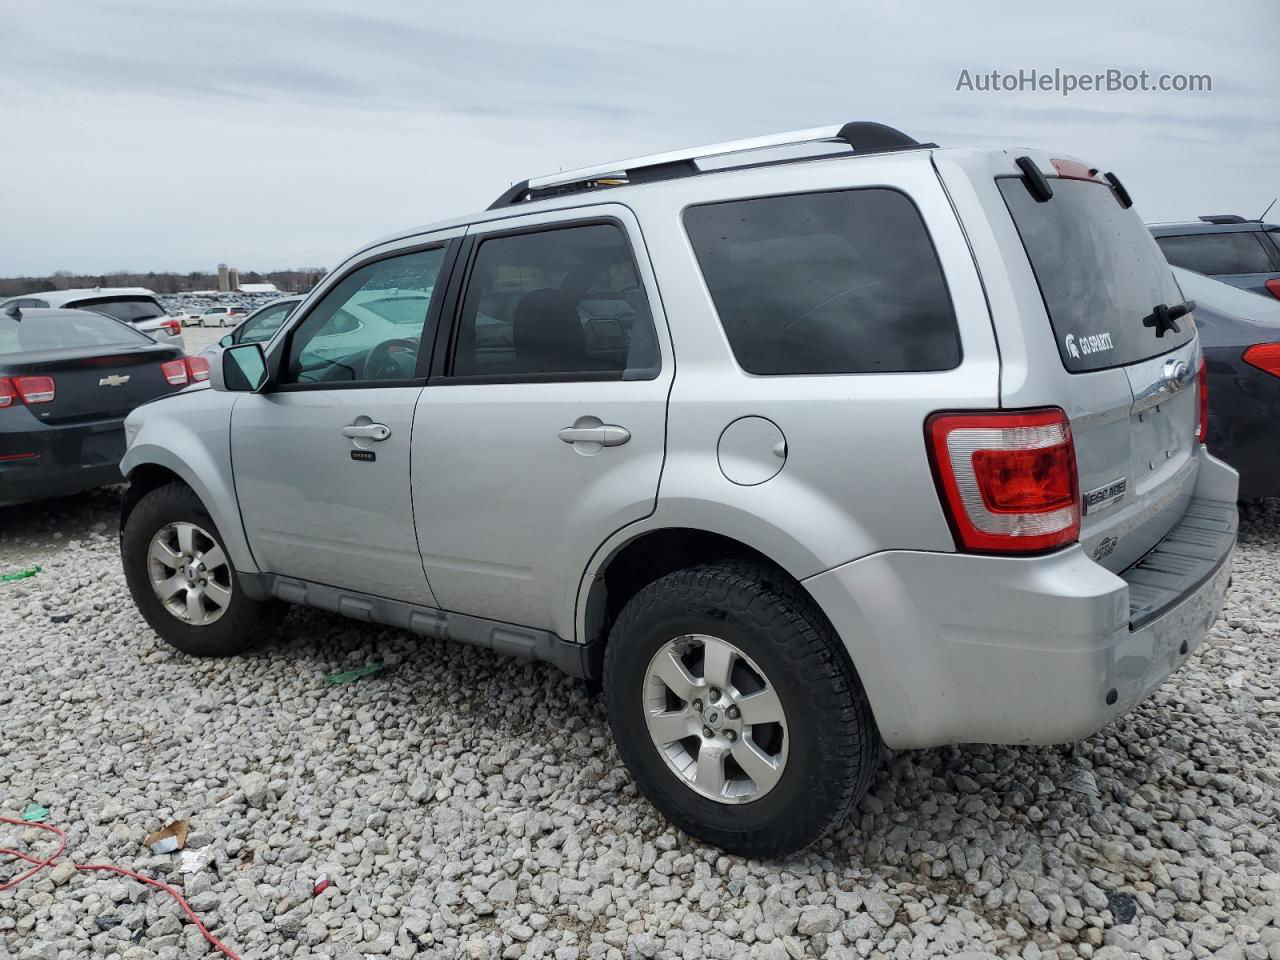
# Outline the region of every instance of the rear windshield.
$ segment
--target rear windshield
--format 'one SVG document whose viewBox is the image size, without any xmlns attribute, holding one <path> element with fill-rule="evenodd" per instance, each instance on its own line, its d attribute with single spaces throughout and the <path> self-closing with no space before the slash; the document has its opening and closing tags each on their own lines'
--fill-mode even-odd
<svg viewBox="0 0 1280 960">
<path fill-rule="evenodd" d="M 1265 244 L 1266 240 L 1260 232 L 1220 232 L 1200 234 L 1157 237 L 1157 242 L 1171 264 L 1201 273 L 1213 275 L 1256 273 L 1270 273 L 1277 269 Z"/>
<path fill-rule="evenodd" d="M 948 370 L 959 364 L 961 355 L 957 324 L 945 281 L 925 225 L 910 198 L 886 187 L 745 199 L 689 207 L 683 219 L 704 278 L 736 360 L 748 373 L 767 375 L 880 373 Z"/>
<path fill-rule="evenodd" d="M 4 314 L 0 314 L 0 356 L 57 349 L 125 345 L 140 345 L 153 342 L 150 338 L 110 318 L 87 312 L 77 314 L 61 313 L 49 316 L 36 316 L 27 312 L 18 322 Z"/>
<path fill-rule="evenodd" d="M 133 323 L 154 318 L 168 316 L 157 301 L 152 298 L 143 296 L 123 296 L 121 297 L 97 298 L 77 301 L 67 305 L 76 309 L 89 310 L 110 316 L 120 320 Z"/>
<path fill-rule="evenodd" d="M 1156 327 L 1143 325 L 1157 305 L 1175 306 L 1183 301 L 1170 267 L 1135 210 L 1122 208 L 1109 186 L 1082 180 L 1052 179 L 1053 195 L 1047 202 L 1036 202 L 1021 178 L 998 178 L 997 182 L 1034 270 L 1065 368 L 1072 372 L 1085 372 L 1135 363 L 1167 352 L 1187 343 L 1194 335 L 1193 325 L 1185 319 L 1176 321 L 1179 330 L 1156 335 Z"/>
</svg>

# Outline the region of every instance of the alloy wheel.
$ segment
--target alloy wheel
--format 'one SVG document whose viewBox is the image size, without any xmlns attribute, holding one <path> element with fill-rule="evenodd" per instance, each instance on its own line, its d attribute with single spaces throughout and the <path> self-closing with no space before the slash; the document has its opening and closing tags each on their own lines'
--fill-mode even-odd
<svg viewBox="0 0 1280 960">
<path fill-rule="evenodd" d="M 668 766 L 686 785 L 701 795 L 728 805 L 759 800 L 779 783 L 786 763 L 789 739 L 786 717 L 777 693 L 762 669 L 734 644 L 710 635 L 692 634 L 675 637 L 660 648 L 650 662 L 645 678 L 644 710 L 647 728 L 654 744 Z"/>
<path fill-rule="evenodd" d="M 233 587 L 232 572 L 223 548 L 207 531 L 190 522 L 180 521 L 166 524 L 152 538 L 148 551 L 148 572 L 152 588 L 167 610 L 176 618 L 191 625 L 204 626 L 217 621 L 225 612 L 231 600 Z"/>
</svg>

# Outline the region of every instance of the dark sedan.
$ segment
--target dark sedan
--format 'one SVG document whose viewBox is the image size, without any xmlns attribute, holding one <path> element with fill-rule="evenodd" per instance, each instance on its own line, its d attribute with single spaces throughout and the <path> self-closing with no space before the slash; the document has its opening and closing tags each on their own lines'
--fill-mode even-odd
<svg viewBox="0 0 1280 960">
<path fill-rule="evenodd" d="M 1240 472 L 1240 499 L 1280 496 L 1280 303 L 1176 266 L 1173 270 L 1184 296 L 1196 302 L 1195 316 L 1207 365 L 1209 408 L 1207 444 L 1212 453 Z"/>
<path fill-rule="evenodd" d="M 187 358 L 180 347 L 161 344 L 127 324 L 101 314 L 84 310 L 21 308 L 10 304 L 0 311 L 0 506 L 71 494 L 94 487 L 123 482 L 117 466 L 125 448 L 123 420 L 139 404 L 208 378 L 208 363 L 201 358 Z"/>
</svg>

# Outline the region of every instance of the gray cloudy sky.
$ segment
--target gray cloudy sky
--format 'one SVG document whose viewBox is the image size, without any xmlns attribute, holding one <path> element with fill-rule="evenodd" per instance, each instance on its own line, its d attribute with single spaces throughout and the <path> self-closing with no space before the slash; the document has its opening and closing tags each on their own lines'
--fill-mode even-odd
<svg viewBox="0 0 1280 960">
<path fill-rule="evenodd" d="M 1255 217 L 1279 190 L 1280 2 L 1271 0 L 1208 3 L 1114 2 L 1100 6 L 994 3 L 762 3 L 755 0 L 605 4 L 400 0 L 0 0 L 0 275 L 77 271 L 211 268 L 221 260 L 249 269 L 332 264 L 364 240 L 484 206 L 515 179 L 638 153 L 855 119 L 875 119 L 945 145 L 1011 143 L 1059 148 L 1120 173 L 1149 221 L 1228 211 Z M 1056 67 L 1079 73 L 1116 69 L 1211 74 L 1212 93 L 956 93 L 959 73 Z"/>
</svg>

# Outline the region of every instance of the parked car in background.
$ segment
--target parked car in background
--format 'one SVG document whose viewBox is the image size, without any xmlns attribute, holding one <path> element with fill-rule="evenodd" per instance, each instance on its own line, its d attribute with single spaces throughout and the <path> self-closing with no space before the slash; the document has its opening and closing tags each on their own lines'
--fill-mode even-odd
<svg viewBox="0 0 1280 960">
<path fill-rule="evenodd" d="M 200 358 L 186 358 L 178 345 L 158 342 L 127 323 L 89 310 L 23 308 L 12 303 L 0 309 L 0 506 L 71 494 L 84 489 L 121 482 L 119 462 L 125 449 L 124 418 L 139 404 L 208 378 L 208 363 Z"/>
<path fill-rule="evenodd" d="M 190 326 L 199 325 L 201 313 L 193 311 L 178 311 L 169 315 L 177 318 L 183 327 Z"/>
<path fill-rule="evenodd" d="M 305 298 L 300 296 L 282 298 L 271 302 L 250 314 L 230 333 L 222 337 L 214 344 L 209 345 L 200 352 L 201 356 L 212 357 L 222 349 L 240 342 L 268 342 L 297 305 Z"/>
<path fill-rule="evenodd" d="M 198 325 L 202 327 L 218 326 L 216 327 L 234 326 L 248 315 L 250 308 L 242 305 L 215 305 L 205 309 L 198 319 Z"/>
<path fill-rule="evenodd" d="M 974 742 L 1045 744 L 1086 738 L 1149 696 L 1202 642 L 1226 594 L 1237 525 L 1237 475 L 1201 444 L 1199 345 L 1178 285 L 1118 179 L 1077 160 L 1024 149 L 941 149 L 876 123 L 854 123 L 611 163 L 519 182 L 483 212 L 405 231 L 357 250 L 292 313 L 269 343 L 237 343 L 219 354 L 208 389 L 150 404 L 130 416 L 120 551 L 132 599 L 158 635 L 188 654 L 230 656 L 265 639 L 280 600 L 544 660 L 601 684 L 617 749 L 644 793 L 684 831 L 744 856 L 778 856 L 810 843 L 841 821 L 871 784 L 882 740 L 895 750 Z"/>
<path fill-rule="evenodd" d="M 36 293 L 10 298 L 0 304 L 0 310 L 13 303 L 22 309 L 39 308 L 62 308 L 92 310 L 130 324 L 158 341 L 186 350 L 181 321 L 167 314 L 152 291 L 145 288 L 89 288 Z"/>
<path fill-rule="evenodd" d="M 1247 220 L 1237 215 L 1202 216 L 1197 222 L 1150 224 L 1149 228 L 1170 264 L 1217 279 L 1233 286 L 1280 299 L 1280 225 Z"/>
<path fill-rule="evenodd" d="M 1241 500 L 1280 496 L 1280 302 L 1178 267 L 1172 269 L 1184 296 L 1196 302 L 1195 320 L 1207 366 L 1209 407 L 1207 425 L 1207 443 L 1211 452 L 1239 471 Z"/>
</svg>

